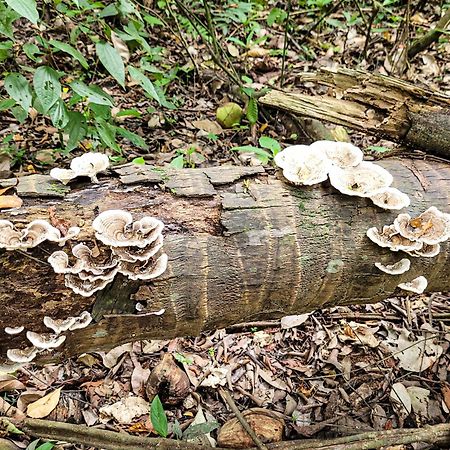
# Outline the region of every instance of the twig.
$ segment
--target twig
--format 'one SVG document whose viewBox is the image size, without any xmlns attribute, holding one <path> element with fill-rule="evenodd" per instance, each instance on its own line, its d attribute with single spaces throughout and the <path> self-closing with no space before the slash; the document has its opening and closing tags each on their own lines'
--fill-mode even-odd
<svg viewBox="0 0 450 450">
<path fill-rule="evenodd" d="M 259 450 L 268 450 L 268 447 L 261 441 L 245 419 L 237 407 L 229 392 L 219 387 L 219 392 L 222 397 L 236 416 L 239 421 L 244 429 L 248 433 L 255 443 Z"/>
<path fill-rule="evenodd" d="M 367 28 L 365 42 L 363 52 L 363 60 L 367 59 L 367 52 L 370 41 L 370 38 L 372 26 L 375 19 L 377 15 L 379 10 L 375 1 L 372 2 L 373 6 L 371 15 L 367 24 Z"/>
<path fill-rule="evenodd" d="M 282 88 L 284 84 L 285 70 L 286 54 L 288 46 L 289 34 L 288 35 L 290 20 L 290 16 L 292 7 L 292 3 L 291 0 L 288 0 L 287 10 L 287 14 L 285 22 L 284 39 L 283 45 L 282 62 L 280 81 L 280 87 Z"/>
<path fill-rule="evenodd" d="M 432 44 L 437 41 L 441 35 L 450 24 L 450 6 L 446 12 L 437 23 L 435 28 L 427 33 L 423 37 L 419 39 L 414 41 L 408 51 L 408 58 L 411 59 L 419 53 L 426 49 Z"/>
</svg>

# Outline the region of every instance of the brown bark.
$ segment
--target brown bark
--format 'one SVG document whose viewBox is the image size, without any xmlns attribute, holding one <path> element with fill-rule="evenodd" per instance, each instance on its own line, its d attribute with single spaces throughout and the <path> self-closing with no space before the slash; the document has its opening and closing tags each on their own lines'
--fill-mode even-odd
<svg viewBox="0 0 450 450">
<path fill-rule="evenodd" d="M 298 115 L 326 121 L 388 138 L 450 159 L 450 97 L 440 93 L 431 91 L 392 77 L 343 68 L 337 70 L 323 69 L 318 72 L 302 74 L 298 77 L 304 82 L 313 82 L 327 87 L 329 95 L 317 96 L 273 90 L 258 100 L 263 105 L 278 108 Z"/>
<path fill-rule="evenodd" d="M 12 337 L 3 333 L 3 327 L 24 325 L 26 329 L 44 332 L 42 317 L 64 318 L 87 309 L 93 311 L 98 322 L 85 329 L 69 333 L 63 348 L 46 359 L 56 360 L 86 352 L 109 348 L 133 340 L 193 335 L 239 322 L 264 320 L 336 305 L 359 304 L 380 301 L 398 292 L 396 285 L 421 275 L 428 277 L 430 291 L 450 290 L 450 258 L 448 243 L 444 243 L 440 254 L 434 258 L 412 258 L 412 269 L 403 275 L 390 277 L 374 267 L 376 261 L 391 263 L 402 257 L 373 245 L 364 234 L 369 227 L 391 223 L 398 213 L 379 210 L 367 199 L 344 196 L 326 185 L 298 188 L 289 185 L 260 168 L 226 167 L 177 171 L 137 166 L 126 166 L 114 172 L 121 177 L 104 179 L 99 185 L 79 184 L 68 195 L 41 177 L 39 188 L 44 193 L 36 197 L 33 179 L 22 178 L 18 189 L 24 199 L 24 206 L 14 213 L 2 212 L 0 218 L 24 224 L 35 218 L 48 218 L 48 207 L 56 206 L 56 215 L 82 227 L 81 240 L 92 240 L 91 222 L 98 212 L 109 209 L 127 209 L 137 218 L 145 214 L 157 216 L 166 223 L 164 248 L 169 257 L 169 269 L 152 283 L 134 282 L 119 277 L 97 295 L 85 299 L 64 286 L 62 275 L 55 275 L 46 261 L 50 252 L 57 249 L 51 244 L 43 245 L 24 254 L 10 251 L 0 251 L 0 355 L 4 357 L 6 349 L 27 346 L 23 334 Z M 381 162 L 393 175 L 394 185 L 411 196 L 412 205 L 407 212 L 418 214 L 432 205 L 448 212 L 450 201 L 450 166 L 439 162 L 394 159 Z M 144 311 L 136 314 L 135 301 L 147 304 Z M 162 308 L 166 309 L 162 316 L 149 315 Z M 48 197 L 50 192 L 62 198 Z"/>
</svg>

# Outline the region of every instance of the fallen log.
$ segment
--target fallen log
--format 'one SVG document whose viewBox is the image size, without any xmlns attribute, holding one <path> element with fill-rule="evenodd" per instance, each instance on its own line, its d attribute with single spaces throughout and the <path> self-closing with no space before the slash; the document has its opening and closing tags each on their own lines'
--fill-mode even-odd
<svg viewBox="0 0 450 450">
<path fill-rule="evenodd" d="M 298 78 L 304 83 L 311 82 L 328 88 L 327 95 L 312 95 L 274 90 L 259 98 L 259 104 L 280 109 L 302 116 L 325 121 L 381 136 L 436 155 L 450 159 L 450 97 L 438 92 L 434 92 L 396 78 L 343 68 L 333 70 L 324 68 L 317 72 L 299 74 Z"/>
<path fill-rule="evenodd" d="M 0 217 L 22 225 L 36 218 L 49 219 L 49 207 L 56 207 L 56 216 L 81 227 L 80 241 L 93 241 L 92 221 L 99 212 L 111 209 L 126 209 L 136 218 L 151 214 L 165 222 L 164 249 L 169 258 L 169 266 L 164 274 L 152 282 L 140 282 L 117 276 L 111 284 L 91 297 L 82 297 L 66 287 L 62 275 L 55 274 L 47 261 L 49 254 L 58 248 L 55 244 L 45 243 L 26 252 L 0 250 L 0 354 L 3 358 L 7 349 L 28 346 L 23 333 L 12 336 L 3 333 L 4 326 L 21 327 L 38 332 L 48 331 L 42 323 L 43 316 L 62 319 L 89 309 L 97 320 L 86 329 L 68 332 L 65 344 L 49 356 L 41 356 L 41 361 L 59 360 L 86 352 L 108 349 L 131 340 L 168 338 L 191 335 L 245 321 L 265 320 L 337 305 L 361 304 L 379 301 L 398 293 L 397 285 L 421 275 L 428 279 L 430 291 L 450 291 L 450 256 L 448 242 L 443 244 L 440 254 L 433 258 L 412 258 L 412 268 L 403 275 L 392 276 L 379 271 L 373 264 L 378 261 L 389 264 L 399 260 L 401 255 L 376 246 L 364 235 L 369 227 L 391 223 L 398 213 L 377 209 L 368 199 L 344 196 L 325 183 L 307 188 L 290 186 L 261 167 L 226 167 L 177 170 L 129 165 L 112 170 L 114 177 L 103 178 L 99 184 L 79 183 L 70 191 L 41 174 L 21 178 L 17 190 L 25 200 L 21 209 L 1 212 Z M 450 202 L 450 165 L 441 162 L 405 159 L 390 159 L 380 163 L 394 175 L 394 184 L 411 197 L 412 204 L 408 212 L 415 216 L 433 205 L 448 213 Z M 151 313 L 162 309 L 166 312 L 158 316 Z"/>
</svg>

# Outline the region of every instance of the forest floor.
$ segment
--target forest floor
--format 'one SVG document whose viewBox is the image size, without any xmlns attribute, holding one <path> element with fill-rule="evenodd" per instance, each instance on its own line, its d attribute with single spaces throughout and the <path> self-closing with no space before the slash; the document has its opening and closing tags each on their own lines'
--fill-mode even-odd
<svg viewBox="0 0 450 450">
<path fill-rule="evenodd" d="M 170 424 L 178 423 L 170 436 L 202 423 L 223 423 L 234 416 L 217 389 L 226 386 L 241 411 L 256 407 L 270 410 L 285 423 L 284 439 L 326 438 L 357 433 L 448 422 L 450 416 L 449 295 L 435 294 L 390 299 L 378 304 L 355 307 L 339 307 L 264 323 L 243 324 L 195 338 L 181 338 L 168 341 L 147 341 L 125 344 L 107 353 L 94 353 L 43 368 L 31 364 L 14 375 L 0 375 L 0 389 L 3 412 L 9 404 L 25 412 L 28 405 L 57 388 L 62 388 L 57 406 L 45 418 L 156 437 L 144 388 L 148 376 L 166 354 L 171 354 L 179 367 L 188 377 L 190 387 L 181 398 L 172 398 L 172 393 L 157 385 Z M 229 164 L 271 164 L 252 153 L 232 150 L 238 146 L 259 147 L 261 135 L 272 138 L 282 146 L 311 142 L 294 117 L 277 111 L 261 109 L 256 122 L 231 76 L 237 76 L 251 97 L 263 86 L 280 86 L 290 90 L 319 93 L 318 87 L 297 81 L 298 74 L 323 68 L 348 67 L 397 76 L 421 86 L 450 95 L 450 42 L 447 35 L 408 62 L 398 57 L 410 41 L 428 31 L 441 16 L 441 9 L 432 2 L 418 2 L 414 10 L 385 1 L 377 12 L 363 2 L 301 2 L 289 12 L 276 8 L 276 2 L 217 2 L 211 10 L 218 42 L 205 40 L 195 31 L 195 16 L 205 25 L 208 17 L 200 2 L 186 2 L 188 13 L 176 2 L 151 2 L 136 3 L 134 8 L 150 16 L 144 37 L 150 49 L 145 52 L 130 41 L 123 57 L 141 63 L 165 91 L 165 98 L 175 105 L 166 109 L 147 96 L 139 85 L 129 79 L 125 90 L 97 62 L 91 66 L 88 81 L 102 87 L 115 101 L 109 119 L 146 141 L 139 149 L 136 139 L 117 134 L 114 150 L 108 150 L 112 160 L 118 163 L 142 158 L 148 163 L 181 167 L 200 167 Z M 68 167 L 71 159 L 90 149 L 102 150 L 104 136 L 96 136 L 93 124 L 74 149 L 64 148 L 62 134 L 47 116 L 34 112 L 21 121 L 19 111 L 8 110 L 5 105 L 0 122 L 0 178 L 47 172 L 53 167 Z M 76 27 L 85 26 L 98 35 L 125 25 L 125 19 L 106 15 L 100 21 L 88 20 L 90 10 L 75 16 L 62 9 L 57 13 L 45 7 L 46 27 L 39 28 L 20 18 L 15 26 L 13 56 L 3 61 L 5 73 L 46 63 L 63 72 L 64 83 L 81 75 L 72 57 L 48 47 L 38 53 L 31 50 L 54 38 L 65 42 Z M 368 157 L 377 159 L 402 148 L 400 144 L 339 128 L 335 131 L 363 149 Z M 216 122 L 216 109 L 230 100 L 248 108 L 238 126 L 226 128 Z M 81 33 L 76 48 L 87 57 L 94 53 L 94 44 Z M 20 435 L 13 440 L 19 448 L 25 448 L 30 441 Z M 214 51 L 224 67 L 218 67 L 211 56 Z M 212 431 L 207 437 L 211 443 L 218 432 Z M 2 99 L 8 98 L 0 83 Z M 80 445 L 65 448 L 89 448 Z"/>
</svg>

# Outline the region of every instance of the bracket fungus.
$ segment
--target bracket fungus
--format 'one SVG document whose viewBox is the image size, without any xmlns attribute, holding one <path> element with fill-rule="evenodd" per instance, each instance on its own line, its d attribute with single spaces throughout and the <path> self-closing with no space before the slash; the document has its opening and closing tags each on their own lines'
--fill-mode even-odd
<svg viewBox="0 0 450 450">
<path fill-rule="evenodd" d="M 57 335 L 65 331 L 69 330 L 70 326 L 74 324 L 76 319 L 75 317 L 69 317 L 66 319 L 53 319 L 49 316 L 45 316 L 43 320 L 45 326 L 48 328 L 52 329 L 55 334 Z"/>
<path fill-rule="evenodd" d="M 434 257 L 438 255 L 440 251 L 440 244 L 429 245 L 427 244 L 423 244 L 422 248 L 418 250 L 411 252 L 406 252 L 410 254 L 410 256 L 417 257 Z"/>
<path fill-rule="evenodd" d="M 374 163 L 366 161 L 362 161 L 358 166 L 354 167 L 341 168 L 333 165 L 329 173 L 330 181 L 333 187 L 343 194 L 351 196 L 367 197 L 371 197 L 382 192 L 393 183 L 393 177 L 389 172 L 380 166 Z"/>
<path fill-rule="evenodd" d="M 425 290 L 428 284 L 427 280 L 424 276 L 420 276 L 409 282 L 407 282 L 399 284 L 398 287 L 401 289 L 412 292 L 418 294 L 422 294 Z"/>
<path fill-rule="evenodd" d="M 379 262 L 375 263 L 375 266 L 380 270 L 386 273 L 393 275 L 398 275 L 402 274 L 406 272 L 410 269 L 411 263 L 409 259 L 405 258 L 404 258 L 399 261 L 393 264 L 389 265 L 385 265 Z"/>
<path fill-rule="evenodd" d="M 369 228 L 366 233 L 368 238 L 373 242 L 381 247 L 388 248 L 393 251 L 403 251 L 412 252 L 421 249 L 423 245 L 421 242 L 413 241 L 406 238 L 396 231 L 392 224 L 389 226 L 384 226 L 381 232 L 375 227 Z"/>
<path fill-rule="evenodd" d="M 354 167 L 359 165 L 363 160 L 363 153 L 359 147 L 357 147 L 350 143 L 335 141 L 321 140 L 312 143 L 309 147 L 313 150 L 323 152 L 330 161 L 335 165 L 341 168 Z"/>
<path fill-rule="evenodd" d="M 74 331 L 74 330 L 86 328 L 92 321 L 92 317 L 90 313 L 87 311 L 83 311 L 80 315 L 75 317 L 75 321 L 74 322 L 69 328 L 70 331 Z"/>
<path fill-rule="evenodd" d="M 6 334 L 13 335 L 20 334 L 23 330 L 24 332 L 24 326 L 20 326 L 18 327 L 5 327 L 4 330 Z"/>
<path fill-rule="evenodd" d="M 28 347 L 24 349 L 7 349 L 7 358 L 11 361 L 17 363 L 24 363 L 31 362 L 36 356 L 39 351 L 36 347 Z"/>
<path fill-rule="evenodd" d="M 391 210 L 399 210 L 409 206 L 410 204 L 410 199 L 408 195 L 393 187 L 388 187 L 381 192 L 370 197 L 370 198 L 375 205 L 381 208 Z"/>
<path fill-rule="evenodd" d="M 296 185 L 312 185 L 320 183 L 324 181 L 328 178 L 328 174 L 332 165 L 325 153 L 319 150 L 311 148 L 310 146 L 299 145 L 288 147 L 277 154 L 274 159 L 275 163 L 283 170 L 283 176 L 289 181 Z"/>
<path fill-rule="evenodd" d="M 30 331 L 27 331 L 26 335 L 28 340 L 38 349 L 44 350 L 58 348 L 65 340 L 67 336 L 61 335 L 58 336 L 53 334 L 41 334 Z"/>
<path fill-rule="evenodd" d="M 64 245 L 67 240 L 71 239 L 79 234 L 80 230 L 78 227 L 71 227 L 65 236 L 61 236 L 61 231 L 44 220 L 38 219 L 31 222 L 20 231 L 15 228 L 14 224 L 6 220 L 0 220 L 0 248 L 5 248 L 6 250 L 25 249 L 35 247 L 47 240 L 53 242 Z"/>
<path fill-rule="evenodd" d="M 159 276 L 164 273 L 167 267 L 168 262 L 168 258 L 167 254 L 163 253 L 163 254 L 156 259 L 157 260 L 150 259 L 146 261 L 128 262 L 124 261 L 120 263 L 120 267 L 119 272 L 125 275 L 129 278 L 133 280 L 150 280 L 155 278 Z"/>
<path fill-rule="evenodd" d="M 107 155 L 101 153 L 91 152 L 75 158 L 71 161 L 70 169 L 53 168 L 50 172 L 50 176 L 58 180 L 64 184 L 66 184 L 77 177 L 82 176 L 86 176 L 90 178 L 93 183 L 98 183 L 97 174 L 106 170 L 109 166 L 109 159 Z"/>
</svg>

